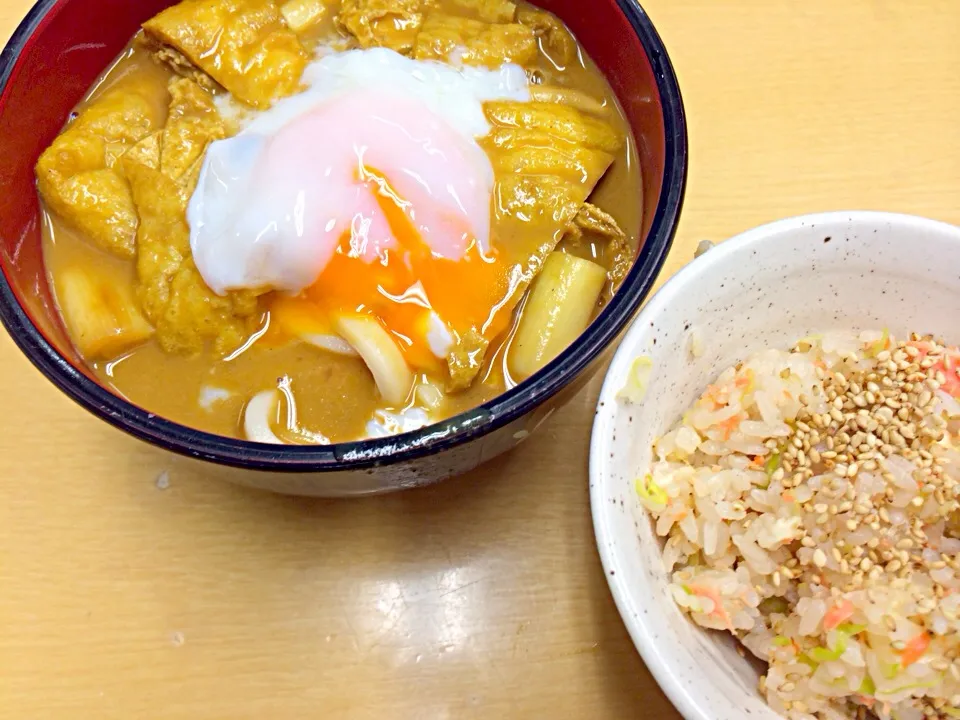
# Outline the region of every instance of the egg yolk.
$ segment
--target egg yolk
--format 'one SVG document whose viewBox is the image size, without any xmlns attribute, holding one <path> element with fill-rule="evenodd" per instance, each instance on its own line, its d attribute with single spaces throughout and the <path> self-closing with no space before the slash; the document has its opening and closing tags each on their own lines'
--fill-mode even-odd
<svg viewBox="0 0 960 720">
<path fill-rule="evenodd" d="M 357 248 L 352 233 L 344 233 L 331 259 L 317 281 L 292 302 L 288 297 L 274 305 L 274 313 L 302 313 L 305 307 L 311 307 L 306 317 L 329 316 L 338 313 L 366 313 L 377 317 L 393 335 L 411 367 L 434 372 L 444 359 L 438 357 L 429 339 L 432 314 L 436 315 L 453 331 L 459 333 L 489 325 L 488 332 L 497 334 L 494 309 L 508 289 L 507 275 L 495 249 L 483 252 L 476 240 L 470 239 L 463 255 L 456 260 L 439 256 L 425 242 L 411 218 L 416 209 L 396 192 L 386 175 L 374 168 L 360 166 L 357 179 L 370 189 L 396 242 L 395 246 L 381 251 L 374 262 L 367 262 Z M 280 317 L 281 326 L 317 331 L 318 326 L 303 327 L 304 319 L 292 323 Z M 462 230 L 468 238 L 468 228 Z"/>
<path fill-rule="evenodd" d="M 463 255 L 456 260 L 436 255 L 422 238 L 411 218 L 416 209 L 397 193 L 383 173 L 374 168 L 360 166 L 357 177 L 372 192 L 396 242 L 395 247 L 383 250 L 374 262 L 368 263 L 356 253 L 350 233 L 344 234 L 331 260 L 315 284 L 306 290 L 304 297 L 329 313 L 367 312 L 379 318 L 398 341 L 410 364 L 421 369 L 435 369 L 438 359 L 428 339 L 432 311 L 455 332 L 463 332 L 485 324 L 493 307 L 504 292 L 506 279 L 494 249 L 484 254 L 475 240 L 469 240 Z M 469 228 L 462 227 L 463 236 L 469 238 Z"/>
</svg>

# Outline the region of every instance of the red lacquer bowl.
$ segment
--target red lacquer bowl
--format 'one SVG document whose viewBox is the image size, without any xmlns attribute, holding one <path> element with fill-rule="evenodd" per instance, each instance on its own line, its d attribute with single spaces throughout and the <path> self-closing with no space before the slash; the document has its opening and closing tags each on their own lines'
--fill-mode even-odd
<svg viewBox="0 0 960 720">
<path fill-rule="evenodd" d="M 73 348 L 59 319 L 43 264 L 38 203 L 33 168 L 41 152 L 53 141 L 71 110 L 144 21 L 172 3 L 166 0 L 39 0 L 0 55 L 0 156 L 3 160 L 0 199 L 0 318 L 24 354 L 60 389 L 98 417 L 147 442 L 205 463 L 207 471 L 245 484 L 286 493 L 333 496 L 368 494 L 427 484 L 470 469 L 516 445 L 531 432 L 596 368 L 599 357 L 637 310 L 650 289 L 672 243 L 683 198 L 687 165 L 686 122 L 676 78 L 661 40 L 643 10 L 633 0 L 592 0 L 587 11 L 583 0 L 541 0 L 540 5 L 562 17 L 609 79 L 629 118 L 639 149 L 644 180 L 644 240 L 634 266 L 621 289 L 588 330 L 553 363 L 529 380 L 484 405 L 429 428 L 391 438 L 319 447 L 266 446 L 204 433 L 170 422 L 122 399 L 100 385 Z"/>
</svg>

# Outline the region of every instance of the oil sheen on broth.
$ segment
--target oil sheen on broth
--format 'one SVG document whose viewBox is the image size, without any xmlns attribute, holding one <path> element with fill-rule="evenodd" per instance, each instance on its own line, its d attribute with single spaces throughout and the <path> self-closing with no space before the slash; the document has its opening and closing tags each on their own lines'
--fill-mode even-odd
<svg viewBox="0 0 960 720">
<path fill-rule="evenodd" d="M 273 441 L 244 426 L 253 409 L 250 400 L 277 398 L 265 404 L 269 434 L 284 442 L 341 442 L 413 428 L 482 404 L 538 369 L 574 339 L 613 292 L 633 259 L 642 219 L 637 151 L 620 107 L 602 74 L 556 18 L 525 3 L 504 0 L 397 0 L 386 13 L 384 0 L 188 0 L 147 23 L 77 108 L 61 139 L 38 163 L 39 187 L 45 207 L 45 265 L 73 341 L 103 382 L 133 403 L 182 424 L 221 435 Z M 487 118 L 489 132 L 475 140 L 493 171 L 487 244 L 473 232 L 481 222 L 463 212 L 470 229 L 461 236 L 475 245 L 455 251 L 427 247 L 396 188 L 404 182 L 361 158 L 356 184 L 370 186 L 392 246 L 366 264 L 354 254 L 357 231 L 349 216 L 331 261 L 318 260 L 319 277 L 287 287 L 277 284 L 300 269 L 299 255 L 284 264 L 275 258 L 291 250 L 281 236 L 272 257 L 272 287 L 243 287 L 243 276 L 262 277 L 260 226 L 253 226 L 248 255 L 226 243 L 223 229 L 210 231 L 196 264 L 181 236 L 179 274 L 162 275 L 158 285 L 155 267 L 169 257 L 159 198 L 143 198 L 137 184 L 160 178 L 195 202 L 218 157 L 236 147 L 245 163 L 247 138 L 258 124 L 274 127 L 262 148 L 296 142 L 289 128 L 306 116 L 314 128 L 328 129 L 330 115 L 309 115 L 331 98 L 354 98 L 363 110 L 365 73 L 371 61 L 402 80 L 436 70 L 442 83 L 446 69 L 472 77 L 453 78 L 456 92 L 474 93 Z M 257 48 L 220 39 L 224 52 L 269 54 L 258 78 L 204 67 L 203 28 L 188 27 L 213 11 L 224 32 L 272 34 Z M 377 375 L 377 345 L 356 322 L 373 319 L 392 339 L 389 356 L 402 358 L 409 379 Z M 226 277 L 230 331 L 203 334 L 212 294 L 208 286 Z M 136 93 L 139 112 L 114 115 L 132 126 L 112 126 L 98 119 L 111 93 Z M 401 112 L 432 107 L 444 120 L 429 127 L 458 126 L 459 118 L 426 96 L 395 100 Z M 484 199 L 468 171 L 440 183 Z M 428 296 L 397 301 L 394 283 L 416 285 Z M 196 308 L 198 345 L 176 324 Z M 436 328 L 420 326 L 439 317 L 444 347 L 430 354 Z M 488 90 L 498 78 L 523 79 L 523 88 Z M 107 202 L 83 204 L 103 186 L 105 199 L 117 192 L 116 210 Z M 229 225 L 230 244 L 242 242 L 245 230 Z M 331 82 L 360 83 L 330 96 Z M 535 186 L 541 207 L 521 204 Z M 218 270 L 218 257 L 229 247 L 229 269 Z M 438 253 L 462 260 L 436 266 Z M 489 273 L 472 291 L 472 272 Z M 184 217 L 165 218 L 185 232 Z M 482 296 L 500 281 L 507 291 Z M 467 147 L 451 134 L 449 147 Z M 459 296 L 477 297 L 475 308 Z M 67 138 L 74 123 L 83 131 Z"/>
</svg>

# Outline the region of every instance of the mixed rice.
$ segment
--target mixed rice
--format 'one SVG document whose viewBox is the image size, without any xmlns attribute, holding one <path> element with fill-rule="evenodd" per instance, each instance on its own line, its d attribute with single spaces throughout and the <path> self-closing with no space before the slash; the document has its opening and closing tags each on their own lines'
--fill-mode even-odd
<svg viewBox="0 0 960 720">
<path fill-rule="evenodd" d="M 678 425 L 656 442 L 652 471 L 636 485 L 642 502 L 655 518 L 657 534 L 667 538 L 663 555 L 676 601 L 701 626 L 733 633 L 749 651 L 769 664 L 759 685 L 772 709 L 791 720 L 866 718 L 872 715 L 882 719 L 960 718 L 960 383 L 960 351 L 924 336 L 898 342 L 884 333 L 816 336 L 799 342 L 790 352 L 768 349 L 725 371 L 697 400 Z"/>
</svg>

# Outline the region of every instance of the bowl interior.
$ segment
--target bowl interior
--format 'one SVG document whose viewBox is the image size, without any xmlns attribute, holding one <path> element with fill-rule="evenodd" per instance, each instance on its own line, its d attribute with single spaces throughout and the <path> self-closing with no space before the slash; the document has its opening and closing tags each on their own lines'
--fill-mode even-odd
<svg viewBox="0 0 960 720">
<path fill-rule="evenodd" d="M 171 423 L 158 430 L 152 416 L 136 419 L 129 403 L 92 386 L 96 380 L 75 352 L 60 322 L 43 265 L 41 246 L 41 221 L 34 181 L 35 161 L 64 125 L 71 110 L 144 21 L 173 2 L 169 0 L 40 0 L 10 41 L 0 60 L 0 153 L 4 158 L 4 193 L 0 194 L 0 264 L 7 287 L 0 281 L 0 313 L 29 357 L 50 377 L 76 399 L 120 426 L 145 425 L 135 433 L 161 442 L 179 427 Z M 538 4 L 564 19 L 608 78 L 623 105 L 635 135 L 643 169 L 644 238 L 655 223 L 663 183 L 666 152 L 664 116 L 653 67 L 636 30 L 646 17 L 633 0 L 597 0 L 586 14 L 578 0 L 541 0 Z M 658 252 L 648 263 L 642 283 L 649 283 L 663 254 Z M 668 244 L 676 216 L 676 206 L 659 224 L 670 226 L 661 242 Z M 682 197 L 682 168 L 676 167 L 674 183 Z M 551 366 L 563 366 L 574 355 L 570 350 Z M 195 443 L 206 434 L 191 433 Z M 614 313 L 615 302 L 601 317 Z M 658 51 L 656 63 L 667 63 Z M 679 109 L 679 97 L 672 100 Z"/>
<path fill-rule="evenodd" d="M 618 351 L 603 388 L 591 447 L 591 496 L 598 543 L 611 588 L 628 629 L 651 670 L 681 712 L 690 720 L 723 720 L 729 718 L 775 718 L 756 692 L 758 666 L 740 656 L 731 639 L 701 630 L 682 615 L 667 591 L 668 578 L 660 559 L 661 544 L 632 489 L 634 479 L 643 475 L 651 461 L 651 443 L 671 426 L 721 370 L 766 347 L 788 348 L 798 339 L 812 333 L 834 329 L 888 329 L 900 337 L 911 331 L 934 333 L 951 342 L 960 342 L 960 319 L 955 310 L 960 286 L 960 229 L 929 220 L 881 213 L 835 213 L 787 220 L 750 231 L 715 248 L 685 268 L 663 288 L 638 317 Z M 640 406 L 616 400 L 635 357 L 649 355 L 654 365 L 646 397 Z M 695 335 L 702 346 L 702 356 L 694 358 L 690 350 Z"/>
</svg>

